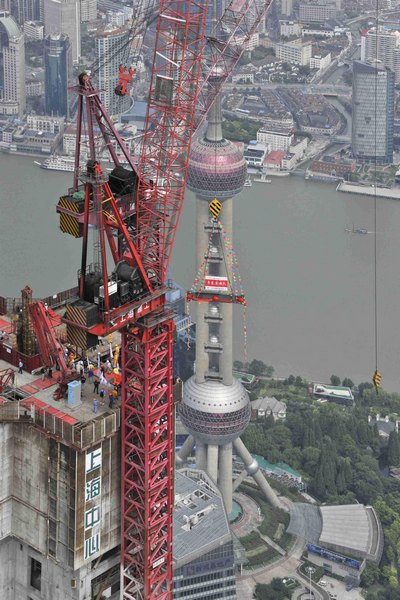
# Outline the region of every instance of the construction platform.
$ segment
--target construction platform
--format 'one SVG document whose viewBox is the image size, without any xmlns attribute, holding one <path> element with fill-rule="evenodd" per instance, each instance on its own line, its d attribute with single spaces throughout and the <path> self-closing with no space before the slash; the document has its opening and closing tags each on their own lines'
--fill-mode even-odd
<svg viewBox="0 0 400 600">
<path fill-rule="evenodd" d="M 82 386 L 81 403 L 73 407 L 69 406 L 66 399 L 58 401 L 52 397 L 57 387 L 58 371 L 53 372 L 52 377 L 30 374 L 26 372 L 19 374 L 16 368 L 14 386 L 7 389 L 0 396 L 0 422 L 6 422 L 27 421 L 66 443 L 79 449 L 85 448 L 119 430 L 120 424 L 120 399 L 115 401 L 112 408 L 109 408 L 108 397 L 101 399 L 99 395 L 93 392 L 94 385 L 88 381 Z M 8 363 L 0 359 L 0 370 L 11 367 Z M 96 414 L 93 409 L 93 398 L 98 400 Z"/>
</svg>

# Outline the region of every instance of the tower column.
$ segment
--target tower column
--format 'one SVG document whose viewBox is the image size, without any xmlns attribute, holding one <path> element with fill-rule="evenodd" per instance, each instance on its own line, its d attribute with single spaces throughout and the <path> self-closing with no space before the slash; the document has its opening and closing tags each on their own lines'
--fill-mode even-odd
<svg viewBox="0 0 400 600">
<path fill-rule="evenodd" d="M 218 485 L 222 495 L 228 515 L 232 510 L 232 443 L 229 443 L 219 447 L 219 476 Z"/>
<path fill-rule="evenodd" d="M 218 452 L 219 446 L 216 444 L 207 444 L 207 471 L 209 475 L 213 478 L 216 483 L 218 482 Z"/>
<path fill-rule="evenodd" d="M 205 444 L 199 441 L 196 441 L 196 467 L 202 470 L 206 470 L 207 468 L 207 448 Z"/>
</svg>

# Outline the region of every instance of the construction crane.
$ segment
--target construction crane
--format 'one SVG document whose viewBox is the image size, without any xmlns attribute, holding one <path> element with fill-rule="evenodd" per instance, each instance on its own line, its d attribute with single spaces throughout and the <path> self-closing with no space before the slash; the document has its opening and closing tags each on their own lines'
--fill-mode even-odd
<svg viewBox="0 0 400 600">
<path fill-rule="evenodd" d="M 43 361 L 44 365 L 50 369 L 57 368 L 60 374 L 58 381 L 58 387 L 53 394 L 54 400 L 59 400 L 66 395 L 68 388 L 68 383 L 78 378 L 78 373 L 68 367 L 63 346 L 55 334 L 53 326 L 46 306 L 41 302 L 32 302 L 28 307 L 41 356 Z"/>
<path fill-rule="evenodd" d="M 140 156 L 135 163 L 100 100 L 98 91 L 87 74 L 82 73 L 75 90 L 78 95 L 74 185 L 58 202 L 61 230 L 82 239 L 81 266 L 78 275 L 80 299 L 68 305 L 63 320 L 66 324 L 68 342 L 83 351 L 95 346 L 99 337 L 121 331 L 122 404 L 121 419 L 122 456 L 121 461 L 121 597 L 125 600 L 172 600 L 172 522 L 174 465 L 173 414 L 174 386 L 172 364 L 174 318 L 165 300 L 167 272 L 185 192 L 191 139 L 240 56 L 247 41 L 265 15 L 269 3 L 259 3 L 252 0 L 233 0 L 220 19 L 221 40 L 210 39 L 204 44 L 208 0 L 161 0 L 157 19 L 155 49 L 148 105 Z M 107 175 L 100 162 L 99 149 L 94 131 L 97 125 L 114 167 Z M 89 160 L 81 165 L 81 145 L 85 127 L 88 138 Z M 89 240 L 93 250 L 93 261 L 89 262 Z M 120 163 L 120 155 L 125 156 L 126 166 Z"/>
</svg>

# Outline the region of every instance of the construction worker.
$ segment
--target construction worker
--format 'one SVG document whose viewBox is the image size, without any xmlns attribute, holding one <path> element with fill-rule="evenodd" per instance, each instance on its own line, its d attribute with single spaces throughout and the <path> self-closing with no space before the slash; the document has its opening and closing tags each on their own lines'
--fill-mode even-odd
<svg viewBox="0 0 400 600">
<path fill-rule="evenodd" d="M 133 77 L 136 73 L 136 69 L 130 68 L 129 71 L 126 71 L 126 67 L 120 64 L 119 68 L 118 83 L 115 89 L 115 94 L 119 96 L 129 95 L 129 91 L 127 89 L 128 84 L 130 83 Z"/>
</svg>

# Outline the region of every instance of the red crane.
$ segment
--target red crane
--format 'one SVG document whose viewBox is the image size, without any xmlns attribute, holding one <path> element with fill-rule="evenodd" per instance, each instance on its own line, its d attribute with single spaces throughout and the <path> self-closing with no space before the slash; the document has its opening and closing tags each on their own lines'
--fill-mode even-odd
<svg viewBox="0 0 400 600">
<path fill-rule="evenodd" d="M 78 98 L 77 138 L 73 187 L 58 202 L 61 230 L 82 238 L 82 256 L 79 274 L 79 300 L 68 305 L 63 321 L 67 324 L 68 341 L 82 350 L 95 345 L 98 336 L 104 336 L 117 330 L 121 332 L 122 402 L 121 435 L 122 440 L 121 483 L 121 587 L 124 600 L 172 600 L 172 519 L 173 497 L 173 406 L 172 353 L 174 322 L 165 300 L 167 271 L 184 197 L 191 140 L 193 132 L 206 113 L 239 58 L 245 44 L 265 14 L 269 3 L 258 9 L 255 0 L 233 0 L 220 21 L 220 30 L 224 31 L 225 41 L 208 40 L 204 63 L 203 55 L 207 0 L 160 0 L 152 75 L 143 141 L 138 166 L 134 162 L 101 102 L 98 93 L 87 74 L 81 74 L 76 90 Z M 94 130 L 96 124 L 115 166 L 107 177 L 101 165 Z M 89 139 L 89 159 L 84 166 L 80 161 L 84 121 Z M 199 119 L 195 122 L 195 110 L 200 88 L 207 83 L 208 93 L 203 88 Z M 88 263 L 89 227 L 93 232 L 94 261 Z M 129 167 L 123 167 L 118 157 L 122 153 Z M 110 272 L 108 258 L 111 254 L 113 267 Z"/>
</svg>

